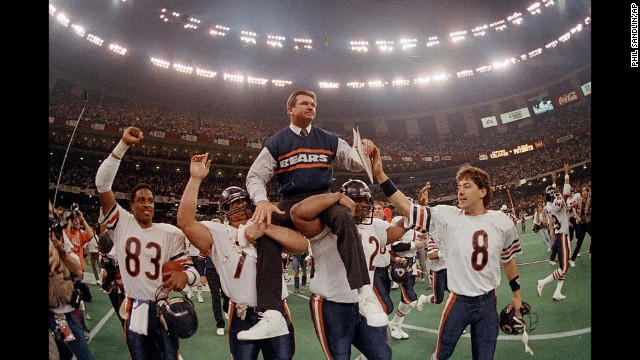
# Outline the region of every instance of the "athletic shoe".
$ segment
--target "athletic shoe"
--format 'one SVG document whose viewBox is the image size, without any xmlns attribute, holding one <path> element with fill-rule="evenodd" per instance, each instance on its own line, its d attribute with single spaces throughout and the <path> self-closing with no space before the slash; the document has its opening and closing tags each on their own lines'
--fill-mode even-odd
<svg viewBox="0 0 640 360">
<path fill-rule="evenodd" d="M 426 302 L 427 298 L 427 296 L 425 295 L 420 295 L 416 305 L 416 309 L 420 312 L 422 312 Z"/>
<path fill-rule="evenodd" d="M 199 303 L 203 303 L 204 301 L 202 294 L 203 293 L 198 293 L 198 301 Z"/>
<path fill-rule="evenodd" d="M 391 336 L 394 338 L 399 340 L 404 339 L 408 339 L 409 335 L 405 332 L 402 330 L 400 325 L 389 325 L 391 332 Z"/>
<path fill-rule="evenodd" d="M 187 295 L 188 299 L 191 299 L 193 296 L 193 290 L 190 288 L 188 291 Z"/>
<path fill-rule="evenodd" d="M 538 297 L 541 297 L 542 293 L 542 292 L 544 285 L 542 281 L 543 280 L 538 280 L 537 283 L 536 289 Z"/>
<path fill-rule="evenodd" d="M 575 262 L 573 260 L 569 260 L 569 264 L 571 267 L 575 267 Z"/>
<path fill-rule="evenodd" d="M 218 336 L 223 336 L 224 334 L 224 328 L 217 328 L 217 331 L 216 332 Z"/>
<path fill-rule="evenodd" d="M 550 265 L 556 265 L 556 262 L 551 260 L 549 262 Z"/>
<path fill-rule="evenodd" d="M 553 298 L 553 300 L 557 301 L 561 301 L 565 299 L 566 297 L 565 295 L 558 293 L 554 293 Z"/>
<path fill-rule="evenodd" d="M 368 325 L 374 327 L 382 327 L 388 325 L 388 319 L 387 314 L 383 311 L 381 306 L 375 297 L 376 296 L 372 293 L 363 298 L 359 303 L 359 313 L 364 316 L 367 320 Z"/>
<path fill-rule="evenodd" d="M 260 340 L 289 334 L 289 332 L 286 321 L 281 313 L 275 310 L 268 310 L 260 314 L 262 319 L 258 323 L 248 330 L 242 331 L 237 334 L 238 340 Z"/>
</svg>

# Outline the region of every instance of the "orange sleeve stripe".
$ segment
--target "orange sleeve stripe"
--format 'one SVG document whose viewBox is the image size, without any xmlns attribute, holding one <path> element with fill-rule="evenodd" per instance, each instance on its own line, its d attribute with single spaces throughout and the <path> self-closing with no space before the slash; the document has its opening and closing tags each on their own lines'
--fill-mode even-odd
<svg viewBox="0 0 640 360">
<path fill-rule="evenodd" d="M 323 168 L 327 168 L 331 166 L 328 164 L 322 163 L 318 163 L 320 164 L 304 164 L 296 165 L 292 167 L 289 167 L 285 169 L 281 169 L 276 171 L 276 175 L 281 173 L 303 168 L 318 168 L 322 167 Z"/>
</svg>

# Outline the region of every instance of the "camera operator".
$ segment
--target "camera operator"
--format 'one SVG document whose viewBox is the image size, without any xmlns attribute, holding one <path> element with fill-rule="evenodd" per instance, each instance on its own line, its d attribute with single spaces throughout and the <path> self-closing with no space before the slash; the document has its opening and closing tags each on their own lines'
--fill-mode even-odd
<svg viewBox="0 0 640 360">
<path fill-rule="evenodd" d="M 74 354 L 77 359 L 82 360 L 86 359 L 91 360 L 93 358 L 78 317 L 69 301 L 65 301 L 52 307 L 50 299 L 49 314 L 49 328 L 61 340 L 57 342 L 60 353 L 63 354 L 65 350 L 69 350 Z M 72 245 L 66 237 L 63 229 L 66 225 L 55 221 L 50 211 L 49 244 L 49 257 L 50 283 L 52 280 L 52 274 L 62 271 L 64 275 L 66 268 L 70 274 L 62 281 L 71 281 L 72 276 L 81 277 L 83 272 L 80 264 L 80 260 L 72 250 Z M 59 289 L 59 283 L 55 285 Z"/>
<path fill-rule="evenodd" d="M 100 261 L 101 287 L 102 291 L 108 295 L 111 303 L 120 321 L 124 326 L 124 320 L 120 313 L 120 307 L 125 297 L 124 288 L 118 265 L 112 240 L 109 231 L 104 231 L 99 236 L 98 245 L 98 249 L 100 256 Z"/>
<path fill-rule="evenodd" d="M 85 244 L 91 241 L 94 235 L 93 231 L 81 212 L 77 203 L 74 203 L 71 208 L 71 213 L 67 216 L 68 224 L 65 229 L 65 233 L 72 245 L 72 251 L 79 257 L 82 273 L 79 277 L 74 277 L 77 289 L 80 285 L 79 284 L 83 279 L 86 266 L 83 253 Z M 87 315 L 84 300 L 80 302 L 79 309 L 81 317 L 81 323 L 86 333 L 90 332 L 86 325 L 85 320 L 91 319 Z M 90 296 L 89 288 L 85 286 L 81 288 L 85 296 Z"/>
</svg>

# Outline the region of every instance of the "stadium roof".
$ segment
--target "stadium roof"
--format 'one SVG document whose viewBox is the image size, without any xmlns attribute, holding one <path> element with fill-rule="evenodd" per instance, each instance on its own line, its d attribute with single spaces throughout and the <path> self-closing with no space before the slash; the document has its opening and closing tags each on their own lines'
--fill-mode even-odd
<svg viewBox="0 0 640 360">
<path fill-rule="evenodd" d="M 589 25 L 565 43 L 546 50 L 545 46 L 591 16 L 591 1 L 545 1 L 539 14 L 533 15 L 526 10 L 537 1 L 373 0 L 303 0 L 251 1 L 229 0 L 201 1 L 143 1 L 127 0 L 73 1 L 53 0 L 49 3 L 72 20 L 70 24 L 82 24 L 86 33 L 81 37 L 49 16 L 49 61 L 51 73 L 62 74 L 86 85 L 136 99 L 228 112 L 236 111 L 254 116 L 283 116 L 287 94 L 298 88 L 309 88 L 319 94 L 319 110 L 329 117 L 395 114 L 466 105 L 506 96 L 545 84 L 591 62 L 591 34 Z M 158 57 L 176 63 L 217 71 L 215 79 L 200 78 L 153 66 L 150 57 Z M 232 83 L 222 80 L 223 73 L 292 81 L 292 85 L 281 88 L 269 84 L 262 86 Z M 450 81 L 419 86 L 412 84 L 400 88 L 392 86 L 392 80 L 399 78 L 411 80 L 424 74 L 435 74 L 440 72 L 452 74 Z M 529 53 L 541 47 L 542 53 L 501 71 L 478 73 L 479 66 Z M 398 48 L 400 38 L 416 38 L 418 44 L 414 50 L 383 53 L 374 48 L 377 39 L 393 40 Z M 472 29 L 518 14 L 522 19 L 520 25 L 507 20 L 505 31 L 497 31 L 495 26 L 489 27 L 486 36 L 472 36 Z M 347 82 L 377 79 L 388 82 L 384 88 L 348 88 Z M 367 40 L 371 50 L 365 54 L 352 52 L 348 45 L 351 40 Z M 292 41 L 295 37 L 313 39 L 313 50 L 293 50 Z M 264 43 L 268 33 L 286 37 L 283 48 L 271 48 Z M 240 30 L 255 31 L 258 44 L 253 45 L 242 44 Z M 218 24 L 229 28 L 226 37 L 212 37 L 208 31 Z M 127 48 L 127 54 L 121 56 L 107 50 L 110 42 Z M 319 81 L 340 82 L 340 89 L 319 89 Z M 85 40 L 89 33 L 104 39 L 104 46 L 97 46 Z M 451 32 L 467 30 L 465 41 L 453 42 Z M 160 18 L 162 8 L 181 14 L 164 21 Z M 474 77 L 457 78 L 456 71 L 474 69 Z M 437 36 L 441 44 L 432 48 L 425 45 L 430 36 Z M 199 20 L 198 29 L 185 29 L 190 17 Z"/>
</svg>

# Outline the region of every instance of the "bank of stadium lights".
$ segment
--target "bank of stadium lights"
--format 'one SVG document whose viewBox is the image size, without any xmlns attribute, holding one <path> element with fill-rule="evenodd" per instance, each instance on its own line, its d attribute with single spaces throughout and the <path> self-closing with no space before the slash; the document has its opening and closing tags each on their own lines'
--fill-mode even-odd
<svg viewBox="0 0 640 360">
<path fill-rule="evenodd" d="M 385 87 L 386 83 L 386 82 L 379 80 L 375 80 L 371 81 L 368 81 L 367 84 L 369 87 L 374 88 L 380 88 Z"/>
<path fill-rule="evenodd" d="M 68 27 L 70 20 L 64 13 L 58 13 L 55 19 L 65 27 Z"/>
<path fill-rule="evenodd" d="M 515 12 L 515 13 L 507 17 L 507 20 L 514 24 L 515 25 L 521 25 L 523 20 L 522 19 L 522 14 L 518 12 Z"/>
<path fill-rule="evenodd" d="M 405 86 L 410 84 L 410 81 L 405 79 L 397 79 L 392 81 L 392 86 L 394 87 L 398 87 Z"/>
<path fill-rule="evenodd" d="M 510 58 L 512 59 L 507 59 L 499 61 L 492 63 L 492 68 L 495 69 L 505 68 L 511 64 L 516 62 L 516 59 L 514 58 Z"/>
<path fill-rule="evenodd" d="M 256 45 L 256 38 L 257 34 L 255 32 L 244 30 L 242 30 L 241 33 L 240 39 L 242 43 L 244 46 L 249 45 Z"/>
<path fill-rule="evenodd" d="M 493 28 L 498 32 L 503 31 L 507 28 L 506 21 L 504 19 L 497 21 L 490 24 L 488 25 Z"/>
<path fill-rule="evenodd" d="M 584 22 L 585 26 L 586 26 L 590 25 L 591 21 L 591 18 L 590 17 L 586 17 L 584 20 Z"/>
<path fill-rule="evenodd" d="M 449 34 L 453 42 L 457 42 L 465 39 L 465 34 L 466 36 L 467 32 L 466 30 L 461 30 L 463 31 L 459 31 L 453 32 Z"/>
<path fill-rule="evenodd" d="M 479 73 L 485 73 L 492 70 L 492 66 L 488 65 L 486 65 L 476 68 L 476 72 Z"/>
<path fill-rule="evenodd" d="M 474 75 L 474 74 L 473 70 L 462 70 L 457 72 L 456 75 L 458 78 L 462 78 Z"/>
<path fill-rule="evenodd" d="M 230 28 L 225 26 L 219 25 L 215 25 L 214 28 L 210 29 L 209 34 L 213 36 L 219 36 L 224 37 L 229 32 Z"/>
<path fill-rule="evenodd" d="M 294 49 L 297 50 L 303 49 L 306 50 L 311 50 L 312 48 L 312 39 L 302 38 L 294 38 L 293 43 L 294 41 Z"/>
<path fill-rule="evenodd" d="M 49 13 L 51 16 L 55 15 L 55 14 L 57 10 L 57 9 L 54 4 L 49 3 Z"/>
<path fill-rule="evenodd" d="M 265 78 L 261 78 L 249 76 L 247 78 L 247 83 L 250 84 L 258 85 L 262 85 L 266 84 L 269 80 Z"/>
<path fill-rule="evenodd" d="M 223 73 L 223 80 L 232 82 L 243 83 L 244 81 L 244 77 L 243 75 L 233 74 Z"/>
<path fill-rule="evenodd" d="M 201 77 L 208 78 L 212 78 L 216 76 L 217 74 L 217 72 L 204 69 L 196 68 L 196 75 Z"/>
<path fill-rule="evenodd" d="M 267 34 L 267 44 L 273 47 L 279 48 L 283 48 L 283 43 L 286 39 L 286 37 L 278 35 L 271 34 Z"/>
<path fill-rule="evenodd" d="M 545 7 L 549 7 L 555 4 L 553 0 L 542 0 L 542 1 L 545 6 Z"/>
<path fill-rule="evenodd" d="M 431 81 L 431 77 L 420 77 L 414 79 L 413 82 L 416 85 L 422 85 L 427 84 Z"/>
<path fill-rule="evenodd" d="M 432 79 L 435 81 L 442 81 L 446 80 L 449 76 L 446 74 L 435 74 L 437 75 L 433 75 Z"/>
<path fill-rule="evenodd" d="M 393 46 L 394 42 L 393 41 L 381 40 L 376 40 L 376 45 L 379 50 L 383 52 L 392 52 L 393 50 Z"/>
<path fill-rule="evenodd" d="M 355 89 L 360 88 L 366 87 L 365 86 L 366 84 L 362 82 L 350 82 L 346 84 L 347 86 Z"/>
<path fill-rule="evenodd" d="M 558 43 L 558 40 L 554 40 L 544 46 L 546 47 L 544 48 L 548 49 L 556 47 Z"/>
<path fill-rule="evenodd" d="M 88 41 L 98 46 L 102 46 L 104 41 L 104 40 L 97 36 L 92 34 L 88 34 L 86 38 Z"/>
<path fill-rule="evenodd" d="M 113 44 L 113 43 L 109 45 L 109 50 L 110 50 L 117 54 L 125 56 L 124 55 L 126 54 L 127 50 L 127 49 L 116 44 Z"/>
<path fill-rule="evenodd" d="M 487 35 L 486 34 L 486 32 L 489 27 L 489 26 L 485 24 L 486 25 L 478 26 L 476 27 L 471 30 L 474 37 L 483 36 Z"/>
<path fill-rule="evenodd" d="M 271 81 L 274 86 L 279 87 L 284 87 L 292 84 L 292 81 L 286 80 L 272 79 Z"/>
<path fill-rule="evenodd" d="M 188 17 L 185 24 L 182 26 L 186 29 L 190 29 L 194 30 L 198 28 L 198 27 L 201 22 L 201 20 L 192 17 Z"/>
<path fill-rule="evenodd" d="M 170 66 L 170 62 L 165 60 L 160 59 L 153 57 L 149 60 L 151 61 L 153 65 L 163 68 L 168 69 Z"/>
<path fill-rule="evenodd" d="M 426 42 L 426 47 L 432 47 L 440 44 L 440 43 L 437 36 L 430 36 L 428 39 L 427 44 Z"/>
<path fill-rule="evenodd" d="M 191 74 L 193 73 L 193 66 L 190 66 L 178 63 L 174 63 L 173 66 L 174 70 L 175 70 L 182 73 Z"/>
<path fill-rule="evenodd" d="M 85 30 L 83 26 L 76 24 L 72 24 L 71 26 L 74 31 L 78 36 L 83 37 L 84 37 L 85 33 Z"/>
<path fill-rule="evenodd" d="M 325 89 L 338 89 L 340 85 L 339 83 L 331 82 L 319 82 L 319 87 Z"/>
<path fill-rule="evenodd" d="M 532 58 L 541 54 L 542 53 L 542 49 L 540 48 L 536 48 L 538 49 L 533 50 L 528 53 L 529 58 Z"/>
<path fill-rule="evenodd" d="M 369 48 L 368 49 L 369 45 L 368 41 L 365 40 L 361 41 L 350 41 L 350 47 L 352 51 L 359 52 L 368 52 Z"/>
<path fill-rule="evenodd" d="M 417 39 L 413 38 L 402 38 L 404 39 L 400 39 L 400 42 L 402 50 L 409 50 L 417 47 Z"/>
</svg>

